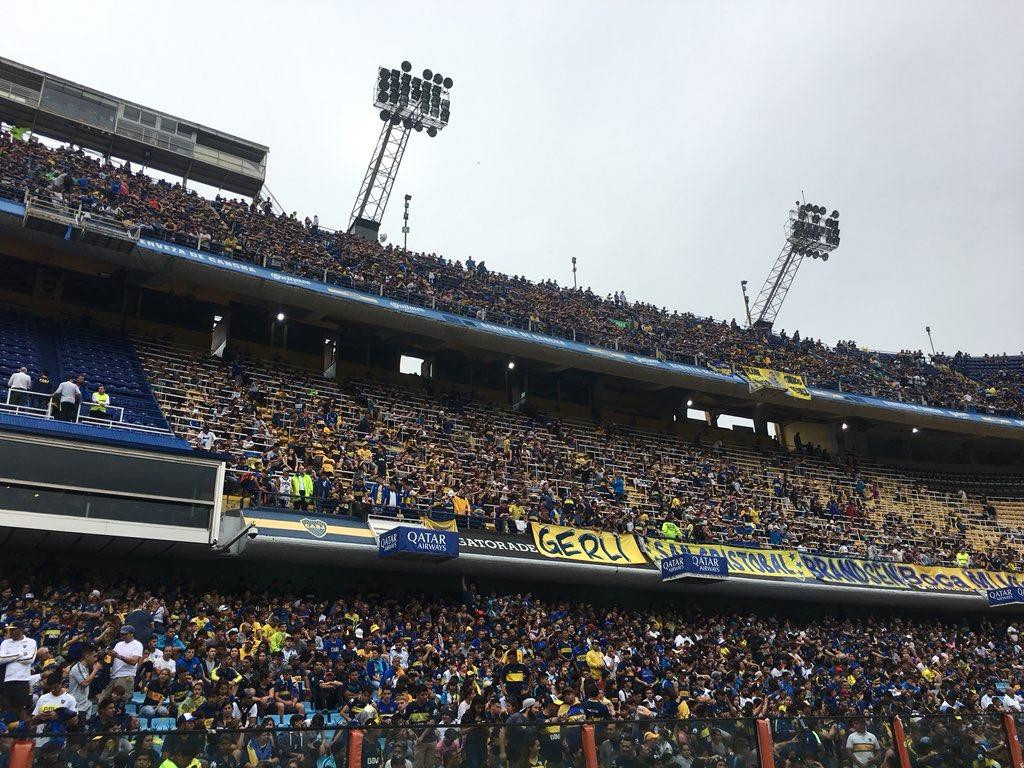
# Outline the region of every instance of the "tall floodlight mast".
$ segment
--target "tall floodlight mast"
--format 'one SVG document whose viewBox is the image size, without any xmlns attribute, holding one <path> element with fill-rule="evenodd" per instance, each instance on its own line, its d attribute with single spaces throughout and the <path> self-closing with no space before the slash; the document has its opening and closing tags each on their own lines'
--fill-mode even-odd
<svg viewBox="0 0 1024 768">
<path fill-rule="evenodd" d="M 450 115 L 450 90 L 453 85 L 452 78 L 424 69 L 421 77 L 411 76 L 412 63 L 403 60 L 401 70 L 380 67 L 376 83 L 374 105 L 378 110 L 383 126 L 350 216 L 348 232 L 369 239 L 376 240 L 388 199 L 411 133 L 424 131 L 433 138 L 448 124 Z"/>
<path fill-rule="evenodd" d="M 786 241 L 773 266 L 753 306 L 751 327 L 769 332 L 805 256 L 826 262 L 831 254 L 839 245 L 839 213 L 836 209 L 828 216 L 826 207 L 797 201 L 795 209 L 789 211 L 785 227 Z"/>
</svg>

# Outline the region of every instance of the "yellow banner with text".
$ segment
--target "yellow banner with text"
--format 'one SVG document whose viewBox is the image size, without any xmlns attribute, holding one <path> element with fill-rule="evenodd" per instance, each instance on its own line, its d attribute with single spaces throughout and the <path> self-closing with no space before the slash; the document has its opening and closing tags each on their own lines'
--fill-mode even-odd
<svg viewBox="0 0 1024 768">
<path fill-rule="evenodd" d="M 740 366 L 741 373 L 750 382 L 752 390 L 771 388 L 784 391 L 789 395 L 799 399 L 810 400 L 811 396 L 807 388 L 802 376 L 764 368 L 749 366 Z"/>
<path fill-rule="evenodd" d="M 572 561 L 622 566 L 647 565 L 648 561 L 644 556 L 635 536 L 631 534 L 619 534 L 532 522 L 531 527 L 535 545 L 538 551 L 547 557 Z"/>
<path fill-rule="evenodd" d="M 813 581 L 814 579 L 801 560 L 800 554 L 792 550 L 742 548 L 725 545 L 684 543 L 652 538 L 643 538 L 642 542 L 651 561 L 655 563 L 666 557 L 678 555 L 685 552 L 695 555 L 717 555 L 726 559 L 730 576 L 765 578 L 802 581 Z"/>
</svg>

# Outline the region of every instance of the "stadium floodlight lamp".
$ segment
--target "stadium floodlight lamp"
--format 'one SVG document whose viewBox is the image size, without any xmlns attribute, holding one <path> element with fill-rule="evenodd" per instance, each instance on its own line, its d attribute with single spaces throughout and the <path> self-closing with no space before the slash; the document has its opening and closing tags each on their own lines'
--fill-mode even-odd
<svg viewBox="0 0 1024 768">
<path fill-rule="evenodd" d="M 515 362 L 511 360 L 510 360 L 507 365 L 508 370 L 510 370 L 510 371 L 515 369 Z"/>
<path fill-rule="evenodd" d="M 380 226 L 409 138 L 413 132 L 425 132 L 431 137 L 435 137 L 448 125 L 451 115 L 450 89 L 453 84 L 453 79 L 430 69 L 423 69 L 420 76 L 413 75 L 413 66 L 409 60 L 403 60 L 398 68 L 378 67 L 373 90 L 373 102 L 382 123 L 379 137 L 349 218 L 348 232 L 376 242 Z"/>
<path fill-rule="evenodd" d="M 435 136 L 448 124 L 450 117 L 450 89 L 453 85 L 453 79 L 425 68 L 421 77 L 411 76 L 411 63 L 403 60 L 401 70 L 379 67 L 374 104 L 381 111 L 381 120 L 391 120 L 394 125 L 403 125 L 408 129 L 420 131 L 426 128 L 429 136 Z M 386 110 L 388 117 L 383 116 Z M 396 115 L 399 121 L 393 120 Z"/>
<path fill-rule="evenodd" d="M 276 316 L 277 321 L 282 323 L 285 319 L 285 313 L 281 311 L 279 311 Z"/>
<path fill-rule="evenodd" d="M 918 434 L 919 432 L 919 428 L 915 427 L 913 427 L 912 430 L 912 434 Z"/>
<path fill-rule="evenodd" d="M 848 428 L 848 424 L 845 422 L 844 421 L 841 425 L 841 429 L 843 430 L 847 430 Z"/>
<path fill-rule="evenodd" d="M 797 200 L 789 213 L 784 228 L 785 242 L 753 306 L 753 310 L 748 320 L 752 328 L 770 330 L 805 256 L 826 263 L 840 243 L 839 212 L 835 209 L 829 216 L 827 206 Z"/>
</svg>

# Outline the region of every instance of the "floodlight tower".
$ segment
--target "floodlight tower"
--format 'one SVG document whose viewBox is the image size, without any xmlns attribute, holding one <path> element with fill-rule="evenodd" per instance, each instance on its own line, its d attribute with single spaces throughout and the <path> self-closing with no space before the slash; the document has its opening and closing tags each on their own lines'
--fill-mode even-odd
<svg viewBox="0 0 1024 768">
<path fill-rule="evenodd" d="M 423 70 L 422 78 L 411 76 L 412 63 L 403 60 L 401 70 L 379 67 L 376 84 L 374 104 L 380 111 L 379 115 L 384 124 L 350 216 L 348 232 L 376 241 L 385 208 L 411 132 L 426 130 L 429 137 L 434 137 L 448 124 L 450 115 L 450 90 L 453 85 L 452 79 L 427 69 Z"/>
<path fill-rule="evenodd" d="M 839 246 L 839 213 L 836 209 L 828 216 L 826 207 L 797 201 L 794 209 L 790 210 L 785 226 L 786 240 L 753 306 L 751 327 L 769 332 L 805 256 L 827 261 L 831 252 Z"/>
</svg>

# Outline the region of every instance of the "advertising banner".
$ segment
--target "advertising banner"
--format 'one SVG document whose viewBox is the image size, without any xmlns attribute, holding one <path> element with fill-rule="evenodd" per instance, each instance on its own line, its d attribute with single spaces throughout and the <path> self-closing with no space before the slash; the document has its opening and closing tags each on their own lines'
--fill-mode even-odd
<svg viewBox="0 0 1024 768">
<path fill-rule="evenodd" d="M 1024 604 L 1024 587 L 1018 586 L 1014 586 L 1005 588 L 988 590 L 987 595 L 988 602 L 990 607 L 995 607 L 1016 604 Z"/>
<path fill-rule="evenodd" d="M 802 377 L 802 376 L 764 368 L 749 366 L 740 366 L 740 372 L 749 382 L 751 391 L 756 391 L 760 389 L 776 389 L 786 392 L 789 396 L 805 400 L 811 400 L 811 395 Z"/>
<path fill-rule="evenodd" d="M 639 546 L 636 537 L 631 534 L 619 534 L 553 525 L 548 525 L 532 522 L 531 525 L 535 546 L 540 553 L 551 558 L 606 565 L 633 566 L 644 566 L 648 563 Z"/>
<path fill-rule="evenodd" d="M 726 558 L 716 555 L 695 555 L 687 552 L 680 555 L 673 556 L 662 559 L 659 564 L 663 581 L 672 581 L 681 579 L 700 580 L 719 580 L 727 578 L 729 574 L 728 564 Z"/>
<path fill-rule="evenodd" d="M 643 545 L 652 562 L 657 562 L 664 558 L 684 554 L 722 557 L 727 563 L 730 575 L 746 577 L 773 578 L 791 581 L 812 581 L 814 577 L 804 565 L 799 554 L 792 550 L 758 549 L 743 548 L 721 545 L 684 543 L 652 538 L 642 538 Z"/>
<path fill-rule="evenodd" d="M 846 586 L 855 586 L 892 589 L 910 589 L 901 571 L 901 565 L 893 562 L 857 559 L 853 558 L 803 554 L 801 558 L 807 569 L 814 577 L 824 583 Z"/>
<path fill-rule="evenodd" d="M 379 557 L 384 558 L 398 555 L 420 559 L 441 560 L 459 557 L 459 536 L 456 532 L 430 530 L 416 527 L 398 526 L 381 535 L 378 544 Z"/>
<path fill-rule="evenodd" d="M 426 516 L 421 517 L 421 522 L 424 527 L 433 530 L 458 531 L 456 519 L 452 518 L 448 520 L 440 521 L 434 520 Z"/>
</svg>

